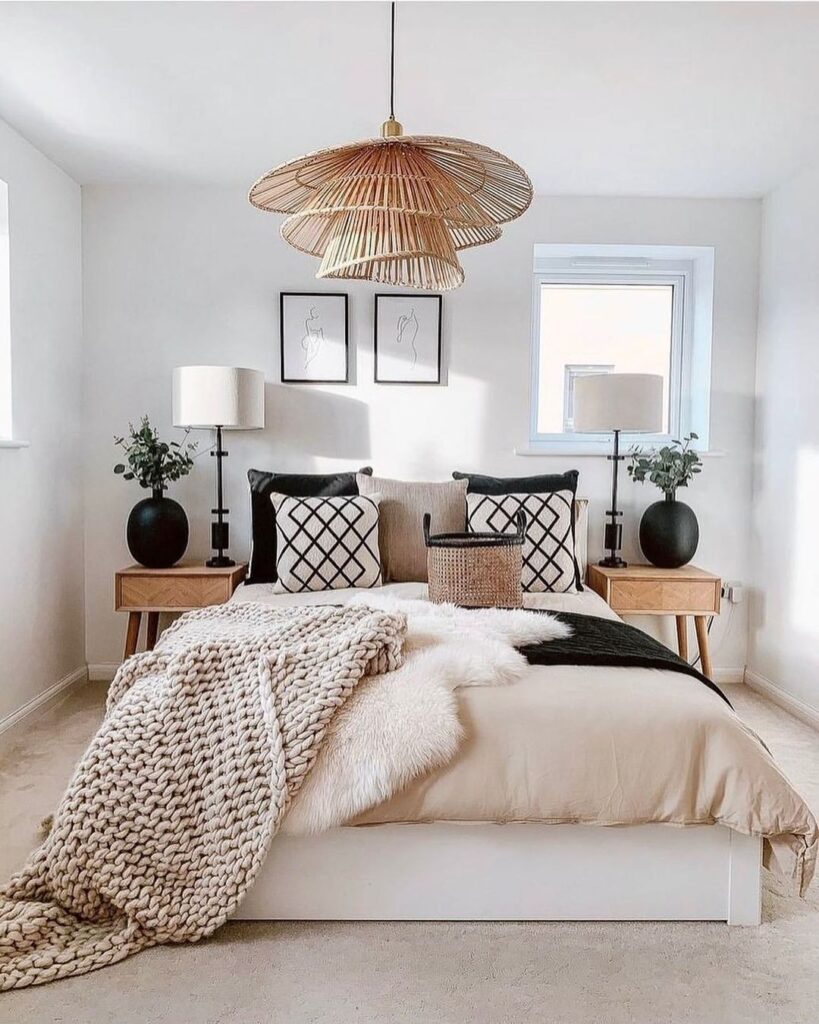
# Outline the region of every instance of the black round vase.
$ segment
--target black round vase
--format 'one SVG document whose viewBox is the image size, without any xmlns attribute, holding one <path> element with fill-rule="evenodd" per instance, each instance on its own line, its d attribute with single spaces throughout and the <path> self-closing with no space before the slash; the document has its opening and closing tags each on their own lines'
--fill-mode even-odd
<svg viewBox="0 0 819 1024">
<path fill-rule="evenodd" d="M 697 549 L 699 537 L 698 523 L 694 512 L 689 506 L 671 496 L 666 498 L 651 505 L 646 509 L 641 520 L 639 530 L 639 540 L 642 551 L 648 561 L 656 566 L 664 568 L 677 568 L 691 561 Z"/>
<path fill-rule="evenodd" d="M 127 522 L 127 543 L 131 554 L 138 563 L 149 568 L 167 568 L 178 562 L 187 548 L 189 533 L 188 520 L 182 507 L 174 500 L 163 496 L 161 491 L 154 490 L 152 497 L 144 499 L 133 507 Z"/>
</svg>

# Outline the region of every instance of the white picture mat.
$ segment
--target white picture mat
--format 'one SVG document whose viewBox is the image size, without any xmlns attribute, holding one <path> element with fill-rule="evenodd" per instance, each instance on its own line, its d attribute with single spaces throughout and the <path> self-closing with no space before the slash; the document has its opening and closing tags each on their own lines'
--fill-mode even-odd
<svg viewBox="0 0 819 1024">
<path fill-rule="evenodd" d="M 439 379 L 439 356 L 441 303 L 439 296 L 376 296 L 376 335 L 375 378 L 380 382 L 437 383 Z"/>
<path fill-rule="evenodd" d="M 345 295 L 297 294 L 283 293 L 281 307 L 281 350 L 282 360 L 281 375 L 283 381 L 345 382 L 347 378 L 347 304 Z"/>
</svg>

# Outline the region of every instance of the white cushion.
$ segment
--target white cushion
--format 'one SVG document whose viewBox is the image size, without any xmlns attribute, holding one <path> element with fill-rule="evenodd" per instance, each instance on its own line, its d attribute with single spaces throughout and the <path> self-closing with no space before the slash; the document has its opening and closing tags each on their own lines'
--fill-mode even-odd
<svg viewBox="0 0 819 1024">
<path fill-rule="evenodd" d="M 271 498 L 276 511 L 277 557 L 277 572 L 276 593 L 292 593 L 352 588 L 368 588 L 381 586 L 380 552 L 378 542 L 379 508 L 380 495 L 321 497 L 295 497 L 272 493 Z"/>
<path fill-rule="evenodd" d="M 517 528 L 516 518 L 520 509 L 525 513 L 527 522 L 523 551 L 522 586 L 526 592 L 576 592 L 577 571 L 572 526 L 572 508 L 574 496 L 569 489 L 538 494 L 505 494 L 493 495 L 470 493 L 467 497 L 468 529 L 473 532 L 515 533 Z"/>
</svg>

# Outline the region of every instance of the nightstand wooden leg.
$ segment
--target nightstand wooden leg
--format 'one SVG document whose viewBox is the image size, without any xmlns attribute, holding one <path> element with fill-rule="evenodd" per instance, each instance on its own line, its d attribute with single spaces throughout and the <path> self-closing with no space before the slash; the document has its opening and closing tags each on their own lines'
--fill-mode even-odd
<svg viewBox="0 0 819 1024">
<path fill-rule="evenodd" d="M 146 651 L 152 651 L 155 646 L 158 632 L 159 612 L 149 612 L 147 616 L 147 624 Z"/>
<path fill-rule="evenodd" d="M 686 661 L 689 661 L 688 645 L 687 620 L 687 616 L 677 615 L 676 620 L 677 636 L 678 650 L 680 658 Z"/>
<path fill-rule="evenodd" d="M 703 674 L 712 680 L 713 671 L 709 647 L 709 641 L 707 627 L 707 618 L 704 616 L 694 616 L 695 626 L 701 660 Z"/>
<path fill-rule="evenodd" d="M 127 659 L 136 652 L 138 641 L 141 622 L 141 612 L 129 612 L 124 658 Z"/>
</svg>

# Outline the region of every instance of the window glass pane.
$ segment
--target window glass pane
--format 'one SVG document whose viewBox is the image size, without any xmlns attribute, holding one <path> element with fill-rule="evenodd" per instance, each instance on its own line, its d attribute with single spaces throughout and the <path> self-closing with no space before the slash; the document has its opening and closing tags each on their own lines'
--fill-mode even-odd
<svg viewBox="0 0 819 1024">
<path fill-rule="evenodd" d="M 658 374 L 664 378 L 664 408 L 663 433 L 669 430 L 669 385 L 671 362 L 674 286 L 669 284 L 566 284 L 542 283 L 541 288 L 538 399 L 538 433 L 559 433 L 572 430 L 572 385 L 576 377 L 588 373 L 611 372 L 632 372 Z"/>
</svg>

